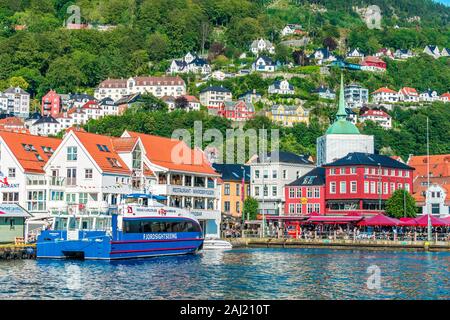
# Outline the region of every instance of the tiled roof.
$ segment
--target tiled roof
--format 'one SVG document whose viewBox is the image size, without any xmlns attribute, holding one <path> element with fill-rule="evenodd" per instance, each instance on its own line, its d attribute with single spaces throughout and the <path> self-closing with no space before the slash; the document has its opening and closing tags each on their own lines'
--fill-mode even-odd
<svg viewBox="0 0 450 320">
<path fill-rule="evenodd" d="M 127 80 L 125 79 L 109 79 L 102 81 L 99 85 L 100 88 L 126 88 L 127 86 Z"/>
<path fill-rule="evenodd" d="M 62 141 L 59 139 L 51 138 L 21 133 L 16 133 L 5 131 L 0 131 L 0 136 L 4 141 L 20 164 L 27 173 L 44 173 L 43 167 Z M 44 151 L 43 146 L 46 150 Z"/>
<path fill-rule="evenodd" d="M 186 98 L 186 99 L 188 102 L 199 103 L 199 101 L 197 97 L 190 95 L 185 95 L 182 97 Z"/>
<path fill-rule="evenodd" d="M 391 157 L 377 154 L 370 154 L 366 153 L 354 152 L 355 153 L 350 153 L 344 157 L 328 164 L 324 165 L 324 167 L 356 165 L 360 165 L 375 166 L 381 165 L 381 167 L 390 168 L 406 169 L 413 170 L 413 168 L 407 165 L 393 159 Z"/>
<path fill-rule="evenodd" d="M 319 167 L 317 167 L 289 184 L 286 185 L 289 186 L 311 186 L 324 185 L 325 183 L 325 168 Z"/>
<path fill-rule="evenodd" d="M 391 118 L 391 116 L 385 112 L 381 110 L 375 110 L 371 109 L 373 110 L 368 110 L 362 115 L 360 117 L 376 116 L 380 117 Z"/>
<path fill-rule="evenodd" d="M 103 172 L 130 174 L 130 170 L 118 154 L 114 147 L 113 142 L 114 138 L 107 136 L 73 130 L 72 131 L 77 138 L 100 168 Z M 108 151 L 100 151 L 98 145 L 106 146 Z"/>
<path fill-rule="evenodd" d="M 405 88 L 400 89 L 399 93 L 405 95 L 414 96 L 418 96 L 418 94 L 415 88 L 407 87 L 403 87 Z"/>
<path fill-rule="evenodd" d="M 445 154 L 443 155 L 429 155 L 430 161 L 430 174 L 434 177 L 450 177 L 450 154 Z M 427 176 L 428 159 L 426 155 L 424 156 L 411 156 L 408 160 L 407 164 L 412 167 L 416 168 L 414 176 Z"/>
<path fill-rule="evenodd" d="M 200 93 L 209 92 L 207 91 L 222 92 L 230 93 L 232 92 L 228 89 L 222 86 L 210 86 L 206 88 L 205 88 L 200 91 Z"/>
<path fill-rule="evenodd" d="M 147 157 L 153 164 L 175 171 L 189 172 L 213 175 L 217 175 L 217 174 L 205 158 L 202 152 L 190 148 L 183 142 L 169 138 L 127 131 L 125 132 L 132 137 L 139 137 L 144 146 L 146 155 Z M 185 155 L 190 155 L 190 159 L 189 163 L 178 163 L 172 157 L 172 152 L 176 152 L 176 154 Z M 194 162 L 197 158 L 200 160 L 198 164 Z M 179 154 L 175 148 L 180 148 L 180 153 Z"/>
<path fill-rule="evenodd" d="M 394 94 L 397 93 L 397 92 L 393 90 L 386 87 L 382 87 L 378 89 L 371 94 L 382 93 L 390 93 Z"/>
<path fill-rule="evenodd" d="M 136 144 L 138 140 L 138 138 L 134 137 L 125 137 L 121 138 L 112 138 L 113 143 L 115 151 L 118 152 L 131 152 Z"/>
<path fill-rule="evenodd" d="M 50 115 L 42 117 L 32 124 L 34 125 L 32 126 L 45 123 L 50 123 L 59 124 L 59 122 L 54 118 Z"/>
<path fill-rule="evenodd" d="M 137 77 L 133 78 L 135 81 L 137 86 L 143 86 L 162 85 L 166 86 L 175 85 L 185 85 L 185 83 L 183 79 L 177 76 L 175 77 Z"/>
<path fill-rule="evenodd" d="M 413 187 L 414 192 L 413 196 L 417 203 L 418 202 L 424 203 L 425 201 L 425 196 L 422 194 L 428 189 L 427 184 L 427 177 L 418 177 L 418 178 L 414 180 Z M 430 178 L 430 184 L 432 185 L 436 184 L 442 187 L 446 192 L 446 197 L 445 202 L 449 204 L 450 204 L 450 177 L 441 177 L 437 178 Z"/>
</svg>

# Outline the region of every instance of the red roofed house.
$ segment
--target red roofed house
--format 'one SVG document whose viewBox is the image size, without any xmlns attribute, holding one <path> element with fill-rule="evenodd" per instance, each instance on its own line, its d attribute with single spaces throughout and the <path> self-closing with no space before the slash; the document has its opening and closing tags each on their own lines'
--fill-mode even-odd
<svg viewBox="0 0 450 320">
<path fill-rule="evenodd" d="M 399 100 L 405 102 L 418 102 L 419 100 L 419 95 L 416 90 L 416 89 L 408 87 L 405 87 L 399 90 Z"/>
<path fill-rule="evenodd" d="M 379 72 L 385 72 L 386 70 L 386 62 L 385 62 L 379 58 L 374 56 L 368 56 L 363 59 L 363 60 L 361 64 L 361 69 L 366 71 Z"/>
<path fill-rule="evenodd" d="M 375 122 L 385 129 L 391 129 L 392 127 L 392 117 L 388 114 L 385 112 L 381 110 L 367 110 L 364 114 L 360 115 L 359 119 L 360 119 L 361 122 L 366 122 L 364 121 L 370 120 Z"/>
<path fill-rule="evenodd" d="M 17 117 L 9 117 L 0 120 L 0 130 L 15 132 L 20 133 L 29 133 L 27 129 L 23 120 Z"/>
<path fill-rule="evenodd" d="M 54 117 L 62 111 L 62 103 L 60 95 L 57 94 L 55 90 L 50 90 L 47 94 L 42 97 L 41 112 L 42 116 L 46 116 L 50 115 Z"/>
<path fill-rule="evenodd" d="M 142 193 L 155 180 L 152 174 L 145 176 L 144 171 L 144 164 L 142 160 L 142 151 L 143 147 L 139 140 L 134 138 L 117 138 L 89 133 L 77 130 L 69 129 L 60 145 L 44 169 L 50 178 L 48 200 L 48 211 L 53 212 L 78 212 L 86 210 L 107 212 L 110 207 L 118 204 L 123 196 L 135 192 Z"/>
<path fill-rule="evenodd" d="M 4 131 L 0 131 L 0 204 L 17 204 L 26 209 L 35 216 L 46 215 L 47 211 L 47 179 L 45 175 L 44 166 L 62 141 L 58 139 L 36 136 L 28 134 Z"/>
<path fill-rule="evenodd" d="M 167 196 L 167 204 L 171 206 L 188 209 L 194 215 L 198 218 L 206 235 L 212 236 L 216 237 L 220 235 L 220 229 L 221 213 L 219 209 L 220 205 L 220 187 L 218 184 L 219 174 L 214 170 L 202 151 L 196 149 L 192 149 L 183 142 L 179 140 L 127 131 L 123 133 L 122 138 L 139 138 L 143 145 L 142 154 L 143 162 L 148 168 L 154 172 L 157 180 L 155 184 L 150 187 L 149 191 L 155 194 Z"/>
<path fill-rule="evenodd" d="M 394 103 L 399 101 L 399 93 L 393 90 L 386 87 L 383 87 L 378 89 L 371 94 L 372 96 L 373 101 L 378 103 L 383 102 L 387 102 Z"/>
<path fill-rule="evenodd" d="M 137 77 L 126 79 L 108 79 L 101 82 L 96 90 L 94 95 L 97 100 L 101 100 L 107 97 L 112 98 L 115 102 L 124 96 L 138 93 L 143 94 L 148 93 L 152 94 L 156 97 L 161 98 L 165 96 L 171 96 L 178 97 L 186 94 L 186 85 L 183 79 L 177 76 L 175 77 L 169 77 L 166 76 L 162 77 Z"/>
<path fill-rule="evenodd" d="M 443 94 L 439 97 L 440 101 L 448 103 L 446 102 L 450 102 L 450 92 L 449 94 L 448 92 Z"/>
</svg>

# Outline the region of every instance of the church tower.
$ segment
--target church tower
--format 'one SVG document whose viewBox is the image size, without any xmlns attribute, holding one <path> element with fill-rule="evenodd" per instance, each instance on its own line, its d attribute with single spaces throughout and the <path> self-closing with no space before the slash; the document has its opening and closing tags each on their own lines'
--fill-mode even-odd
<svg viewBox="0 0 450 320">
<path fill-rule="evenodd" d="M 347 120 L 347 116 L 344 93 L 344 87 L 343 76 L 341 73 L 341 78 L 339 98 L 338 111 L 334 122 L 327 130 L 325 134 L 317 139 L 317 166 L 329 163 L 341 158 L 352 152 L 374 153 L 374 137 L 372 136 L 360 134 L 359 129 L 354 124 Z"/>
</svg>

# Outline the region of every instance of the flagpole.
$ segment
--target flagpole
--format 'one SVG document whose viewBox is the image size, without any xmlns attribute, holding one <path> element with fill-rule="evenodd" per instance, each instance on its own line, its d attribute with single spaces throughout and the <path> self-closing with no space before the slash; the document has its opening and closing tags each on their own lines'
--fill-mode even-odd
<svg viewBox="0 0 450 320">
<path fill-rule="evenodd" d="M 427 116 L 427 190 L 428 188 L 427 196 L 429 191 L 430 185 L 430 164 L 429 145 L 429 119 Z M 428 241 L 432 241 L 432 234 L 431 215 L 431 206 L 429 206 L 429 200 L 427 204 L 428 213 L 427 226 L 427 231 Z"/>
</svg>

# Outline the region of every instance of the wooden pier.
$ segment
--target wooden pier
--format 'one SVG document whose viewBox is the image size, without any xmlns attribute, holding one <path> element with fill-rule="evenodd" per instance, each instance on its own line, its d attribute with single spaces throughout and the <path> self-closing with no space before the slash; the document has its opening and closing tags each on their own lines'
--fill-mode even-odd
<svg viewBox="0 0 450 320">
<path fill-rule="evenodd" d="M 4 260 L 25 259 L 35 259 L 36 257 L 36 246 L 33 244 L 3 244 L 5 245 L 0 244 L 0 260 Z"/>
<path fill-rule="evenodd" d="M 231 242 L 235 248 L 242 247 L 289 248 L 318 248 L 341 249 L 381 250 L 401 250 L 424 251 L 450 251 L 450 242 L 436 241 L 399 241 L 377 240 L 340 240 L 318 239 L 287 239 L 265 238 L 232 238 L 234 239 L 226 239 Z"/>
</svg>

